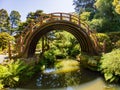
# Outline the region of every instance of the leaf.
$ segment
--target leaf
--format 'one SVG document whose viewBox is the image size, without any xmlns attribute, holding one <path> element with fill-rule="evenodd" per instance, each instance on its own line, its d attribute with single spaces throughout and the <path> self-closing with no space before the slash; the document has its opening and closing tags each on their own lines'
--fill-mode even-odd
<svg viewBox="0 0 120 90">
<path fill-rule="evenodd" d="M 4 85 L 0 83 L 0 89 L 2 89 Z"/>
<path fill-rule="evenodd" d="M 19 81 L 19 77 L 17 76 L 13 78 L 14 80 L 18 82 Z"/>
<path fill-rule="evenodd" d="M 111 73 L 105 73 L 104 76 L 106 80 L 110 80 L 113 76 L 113 74 Z"/>
<path fill-rule="evenodd" d="M 110 80 L 110 82 L 112 82 L 117 79 L 114 75 Z"/>
</svg>

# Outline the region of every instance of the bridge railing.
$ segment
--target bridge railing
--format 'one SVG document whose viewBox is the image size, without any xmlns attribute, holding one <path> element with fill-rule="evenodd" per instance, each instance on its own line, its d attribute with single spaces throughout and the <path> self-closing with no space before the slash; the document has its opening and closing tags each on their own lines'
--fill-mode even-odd
<svg viewBox="0 0 120 90">
<path fill-rule="evenodd" d="M 28 25 L 22 33 L 20 39 L 23 39 L 21 40 L 20 40 L 19 44 L 21 47 L 20 48 L 20 52 L 22 52 L 24 48 L 24 47 L 26 44 L 27 40 L 30 35 L 30 33 L 31 35 L 33 31 L 37 29 L 35 28 L 37 28 L 43 24 L 53 21 L 62 20 L 68 21 L 76 24 L 81 27 L 82 27 L 83 31 L 84 29 L 89 35 L 90 33 L 89 27 L 87 23 L 82 21 L 80 18 L 80 17 L 77 16 L 72 14 L 67 13 L 63 13 L 57 12 L 56 13 L 52 13 L 43 15 L 39 17 L 33 21 L 30 21 L 32 22 L 28 24 Z"/>
<path fill-rule="evenodd" d="M 33 29 L 34 28 L 36 28 L 40 25 L 44 23 L 51 22 L 52 21 L 63 20 L 72 22 L 82 27 L 85 31 L 89 32 L 89 27 L 87 23 L 82 21 L 79 16 L 67 13 L 63 13 L 58 12 L 54 13 L 46 14 L 42 16 L 41 15 L 38 19 L 34 20 L 38 22 L 34 25 Z M 47 16 L 47 18 L 44 17 Z"/>
</svg>

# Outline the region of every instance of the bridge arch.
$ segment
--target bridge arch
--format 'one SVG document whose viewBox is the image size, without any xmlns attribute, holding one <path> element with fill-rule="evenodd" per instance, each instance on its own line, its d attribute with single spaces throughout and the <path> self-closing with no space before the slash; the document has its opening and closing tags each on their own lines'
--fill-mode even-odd
<svg viewBox="0 0 120 90">
<path fill-rule="evenodd" d="M 86 53 L 89 54 L 93 55 L 97 54 L 96 50 L 95 49 L 94 44 L 87 32 L 81 27 L 78 25 L 72 22 L 71 22 L 64 20 L 59 20 L 55 21 L 52 21 L 39 26 L 39 27 L 36 28 L 29 37 L 26 42 L 27 43 L 24 48 L 22 55 L 24 57 L 30 57 L 34 56 L 35 51 L 37 43 L 41 37 L 51 31 L 56 30 L 64 30 L 72 34 L 78 41 L 80 43 L 81 51 Z"/>
</svg>

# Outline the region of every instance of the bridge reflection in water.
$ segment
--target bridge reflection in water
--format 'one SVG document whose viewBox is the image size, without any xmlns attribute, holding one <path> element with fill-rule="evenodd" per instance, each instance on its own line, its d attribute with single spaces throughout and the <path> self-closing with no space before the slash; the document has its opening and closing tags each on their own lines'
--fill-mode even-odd
<svg viewBox="0 0 120 90">
<path fill-rule="evenodd" d="M 40 73 L 34 78 L 30 81 L 19 88 L 15 89 L 16 90 L 31 90 L 35 89 L 42 90 L 119 90 L 120 88 L 118 85 L 114 84 L 109 84 L 105 83 L 104 79 L 100 77 L 102 76 L 97 72 L 94 72 L 87 69 L 84 69 L 80 67 L 79 68 L 74 70 L 72 69 L 72 71 L 69 70 L 65 70 L 68 72 L 65 72 L 64 68 L 66 69 L 66 65 L 65 68 L 63 64 L 63 67 L 61 68 L 56 69 L 57 68 L 51 68 L 53 69 L 49 68 L 47 69 L 41 73 Z M 74 62 L 74 65 L 72 64 L 69 64 L 68 68 L 69 67 L 71 67 L 75 68 L 74 67 L 75 64 L 79 65 L 74 61 L 73 60 L 72 63 Z M 62 73 L 61 69 L 64 71 Z M 60 70 L 59 74 L 58 71 L 58 70 Z M 69 63 L 71 62 L 71 60 L 68 60 L 70 61 Z M 68 61 L 66 62 L 68 63 Z M 56 72 L 57 70 L 57 74 Z"/>
</svg>

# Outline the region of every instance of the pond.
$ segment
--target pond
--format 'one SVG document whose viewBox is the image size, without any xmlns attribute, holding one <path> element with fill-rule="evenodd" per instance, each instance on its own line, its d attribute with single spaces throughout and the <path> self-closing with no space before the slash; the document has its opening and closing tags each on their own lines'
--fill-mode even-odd
<svg viewBox="0 0 120 90">
<path fill-rule="evenodd" d="M 43 71 L 39 73 L 30 81 L 24 85 L 23 85 L 18 88 L 12 89 L 8 89 L 11 90 L 36 90 L 34 89 L 41 90 L 120 90 L 120 85 L 114 84 L 107 84 L 104 80 L 104 79 L 100 73 L 83 68 L 80 65 L 79 67 L 79 62 L 71 60 L 67 61 L 62 61 L 53 68 L 47 68 Z"/>
</svg>

